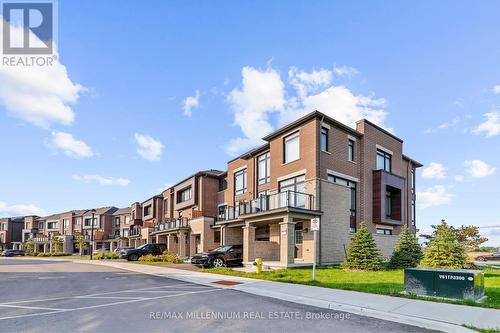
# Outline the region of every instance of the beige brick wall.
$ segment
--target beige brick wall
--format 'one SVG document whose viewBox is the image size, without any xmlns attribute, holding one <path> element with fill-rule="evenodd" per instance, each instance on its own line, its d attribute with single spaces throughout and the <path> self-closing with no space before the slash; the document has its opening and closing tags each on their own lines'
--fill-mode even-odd
<svg viewBox="0 0 500 333">
<path fill-rule="evenodd" d="M 280 245 L 278 242 L 264 241 L 254 241 L 254 254 L 255 258 L 261 258 L 265 261 L 279 261 L 280 255 Z"/>
<path fill-rule="evenodd" d="M 322 189 L 322 209 L 324 213 L 321 219 L 320 225 L 321 233 L 321 263 L 335 263 L 343 261 L 345 256 L 344 245 L 346 249 L 350 238 L 349 225 L 350 218 L 349 201 L 350 190 L 346 187 L 328 182 L 323 182 Z"/>
<path fill-rule="evenodd" d="M 373 234 L 373 236 L 378 247 L 384 259 L 389 259 L 392 254 L 394 247 L 396 243 L 399 238 L 399 236 L 395 235 L 387 235 Z"/>
<path fill-rule="evenodd" d="M 223 229 L 223 245 L 234 245 L 243 244 L 243 229 L 240 227 L 236 227 L 230 228 L 226 227 L 224 228 Z"/>
</svg>

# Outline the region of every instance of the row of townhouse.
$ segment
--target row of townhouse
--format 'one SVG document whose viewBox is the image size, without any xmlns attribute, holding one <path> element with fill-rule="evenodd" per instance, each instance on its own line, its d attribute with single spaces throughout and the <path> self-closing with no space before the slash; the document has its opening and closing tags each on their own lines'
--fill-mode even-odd
<svg viewBox="0 0 500 333">
<path fill-rule="evenodd" d="M 416 233 L 415 214 L 415 173 L 422 164 L 403 154 L 403 140 L 365 119 L 358 121 L 355 130 L 319 112 L 315 111 L 277 130 L 263 138 L 265 144 L 228 162 L 226 171 L 213 170 L 199 171 L 147 200 L 133 203 L 129 208 L 102 208 L 98 210 L 94 248 L 111 250 L 117 247 L 135 247 L 152 242 L 167 244 L 167 249 L 185 258 L 224 245 L 243 244 L 243 263 L 250 264 L 259 256 L 269 265 L 278 267 L 311 264 L 313 260 L 314 246 L 310 223 L 312 218 L 320 218 L 320 228 L 316 244 L 317 262 L 322 264 L 337 263 L 343 260 L 348 243 L 362 221 L 369 228 L 384 256 L 389 256 L 404 225 Z M 32 231 L 28 235 L 39 235 L 41 230 L 46 238 L 52 230 L 70 239 L 79 233 L 89 238 L 89 211 L 73 211 L 53 217 L 26 217 L 22 240 L 35 222 L 42 223 L 42 229 Z"/>
</svg>

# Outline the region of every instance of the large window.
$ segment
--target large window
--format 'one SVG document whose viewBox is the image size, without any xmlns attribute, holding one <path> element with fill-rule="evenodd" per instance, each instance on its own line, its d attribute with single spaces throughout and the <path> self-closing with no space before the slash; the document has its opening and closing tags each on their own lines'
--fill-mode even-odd
<svg viewBox="0 0 500 333">
<path fill-rule="evenodd" d="M 350 140 L 349 138 L 348 143 L 348 160 L 350 161 L 354 161 L 354 144 L 355 144 L 354 140 Z"/>
<path fill-rule="evenodd" d="M 303 175 L 284 180 L 279 183 L 279 190 L 280 194 L 279 199 L 279 206 L 282 207 L 286 206 L 286 205 L 294 207 L 304 207 L 306 202 L 305 187 L 305 175 Z"/>
<path fill-rule="evenodd" d="M 123 237 L 128 237 L 129 235 L 129 229 L 123 229 L 123 234 L 122 232 Z"/>
<path fill-rule="evenodd" d="M 376 156 L 376 169 L 379 170 L 384 170 L 388 172 L 391 172 L 392 168 L 391 163 L 392 158 L 391 154 L 390 154 L 379 149 L 377 149 Z"/>
<path fill-rule="evenodd" d="M 84 221 L 84 226 L 88 227 L 92 225 L 91 224 L 92 218 L 85 218 Z M 94 226 L 97 226 L 97 218 L 94 218 Z"/>
<path fill-rule="evenodd" d="M 114 223 L 115 227 L 120 227 L 120 218 L 118 215 L 116 218 L 115 216 Z"/>
<path fill-rule="evenodd" d="M 258 183 L 259 185 L 267 183 L 270 181 L 270 153 L 268 152 L 264 154 L 263 154 L 258 157 Z"/>
<path fill-rule="evenodd" d="M 300 157 L 300 137 L 298 132 L 296 133 L 288 136 L 284 138 L 284 163 L 288 163 L 299 159 Z"/>
<path fill-rule="evenodd" d="M 247 190 L 247 171 L 246 169 L 238 171 L 234 175 L 235 191 L 235 195 L 244 194 Z"/>
<path fill-rule="evenodd" d="M 58 222 L 49 222 L 47 223 L 48 229 L 57 229 L 58 227 Z"/>
<path fill-rule="evenodd" d="M 191 186 L 190 186 L 186 188 L 179 191 L 178 190 L 177 197 L 177 203 L 179 203 L 187 201 L 192 199 L 192 190 Z"/>
<path fill-rule="evenodd" d="M 411 224 L 413 227 L 416 223 L 416 215 L 415 192 L 415 170 L 413 167 L 411 170 Z"/>
<path fill-rule="evenodd" d="M 357 203 L 356 196 L 357 198 L 356 182 L 332 175 L 328 175 L 328 180 L 334 183 L 345 186 L 350 188 L 349 206 L 350 212 L 350 232 L 356 232 L 356 207 Z"/>
<path fill-rule="evenodd" d="M 148 205 L 143 208 L 143 215 L 144 217 L 149 216 L 152 212 L 152 205 Z"/>
<path fill-rule="evenodd" d="M 328 152 L 329 147 L 328 146 L 328 129 L 324 127 L 321 127 L 320 142 L 321 150 L 327 152 Z"/>
<path fill-rule="evenodd" d="M 127 215 L 125 217 L 125 224 L 130 224 L 130 217 L 131 216 Z"/>
</svg>

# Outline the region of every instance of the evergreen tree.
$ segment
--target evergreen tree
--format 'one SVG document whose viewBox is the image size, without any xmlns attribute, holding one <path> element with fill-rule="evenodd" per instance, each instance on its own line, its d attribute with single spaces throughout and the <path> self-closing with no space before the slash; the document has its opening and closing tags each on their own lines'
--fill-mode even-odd
<svg viewBox="0 0 500 333">
<path fill-rule="evenodd" d="M 456 234 L 453 228 L 444 221 L 437 226 L 435 236 L 424 250 L 424 256 L 420 264 L 421 267 L 438 268 L 463 268 L 466 262 L 466 258 L 464 248 L 459 242 Z"/>
<path fill-rule="evenodd" d="M 396 244 L 392 255 L 390 261 L 389 266 L 394 269 L 403 268 L 407 268 L 416 267 L 419 263 L 423 256 L 421 247 L 418 242 L 416 236 L 410 232 L 406 225 L 405 225 Z"/>
<path fill-rule="evenodd" d="M 350 243 L 347 252 L 346 258 L 342 266 L 344 269 L 363 270 L 379 270 L 381 267 L 382 260 L 379 249 L 377 247 L 374 239 L 372 235 L 368 230 L 365 224 L 361 223 L 359 230 L 355 234 Z"/>
<path fill-rule="evenodd" d="M 33 254 L 34 252 L 34 244 L 32 240 L 30 239 L 28 239 L 24 244 L 24 248 L 26 253 L 29 254 Z"/>
</svg>

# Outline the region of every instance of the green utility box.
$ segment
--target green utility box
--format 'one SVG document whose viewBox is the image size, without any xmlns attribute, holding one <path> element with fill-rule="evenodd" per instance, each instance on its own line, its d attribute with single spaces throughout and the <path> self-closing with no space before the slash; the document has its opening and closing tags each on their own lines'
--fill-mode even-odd
<svg viewBox="0 0 500 333">
<path fill-rule="evenodd" d="M 405 269 L 404 276 L 404 284 L 406 292 L 417 295 L 438 297 L 454 299 L 463 299 L 477 301 L 484 296 L 484 274 L 482 270 L 442 269 L 418 268 Z"/>
</svg>

